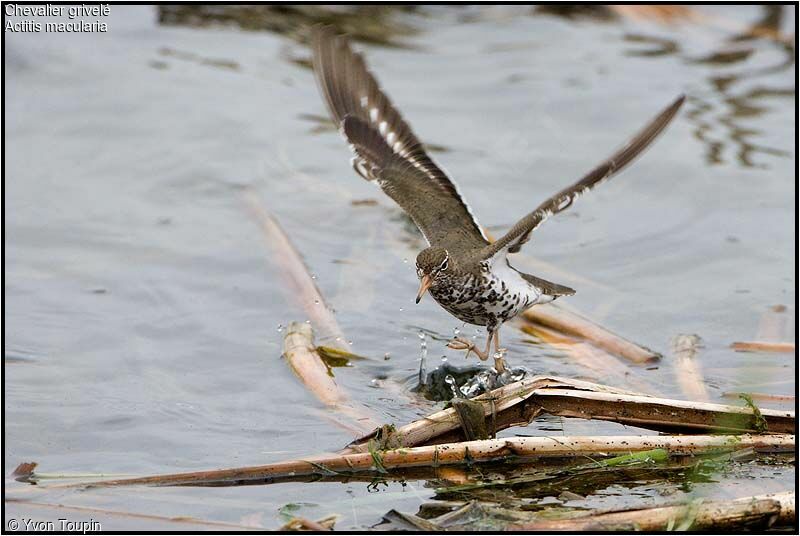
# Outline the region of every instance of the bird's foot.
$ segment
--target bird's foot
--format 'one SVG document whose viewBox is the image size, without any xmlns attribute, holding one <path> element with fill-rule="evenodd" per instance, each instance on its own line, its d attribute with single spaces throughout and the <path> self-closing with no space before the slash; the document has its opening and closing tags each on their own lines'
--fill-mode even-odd
<svg viewBox="0 0 800 536">
<path fill-rule="evenodd" d="M 495 366 L 494 367 L 498 374 L 502 374 L 507 370 L 505 364 L 504 356 L 507 351 L 507 348 L 498 348 L 495 352 L 493 357 L 494 357 Z"/>
<path fill-rule="evenodd" d="M 473 341 L 469 339 L 461 337 L 457 337 L 448 343 L 448 347 L 455 350 L 467 350 L 465 357 L 468 357 L 471 352 L 474 352 L 480 359 L 484 361 L 488 359 L 488 353 L 482 351 L 477 347 L 475 345 Z"/>
</svg>

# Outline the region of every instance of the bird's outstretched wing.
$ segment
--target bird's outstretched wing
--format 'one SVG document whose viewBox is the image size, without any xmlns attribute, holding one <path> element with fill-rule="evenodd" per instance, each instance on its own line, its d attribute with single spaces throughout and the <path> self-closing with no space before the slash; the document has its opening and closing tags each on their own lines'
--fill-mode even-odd
<svg viewBox="0 0 800 536">
<path fill-rule="evenodd" d="M 376 181 L 385 192 L 400 205 L 416 224 L 430 245 L 445 245 L 450 249 L 468 251 L 486 247 L 488 241 L 455 185 L 427 154 L 423 146 L 380 87 L 366 66 L 361 55 L 352 51 L 345 37 L 336 35 L 330 27 L 316 26 L 312 31 L 313 65 L 318 83 L 334 121 L 351 145 L 355 153 L 353 164 L 356 171 L 364 178 Z"/>
<path fill-rule="evenodd" d="M 550 216 L 566 209 L 571 206 L 575 199 L 601 182 L 612 177 L 630 163 L 652 143 L 674 117 L 686 98 L 681 95 L 648 124 L 621 149 L 608 159 L 592 170 L 577 182 L 556 194 L 544 202 L 535 210 L 521 219 L 502 237 L 482 250 L 479 256 L 484 259 L 489 258 L 501 251 L 518 252 L 522 245 L 529 240 L 531 232 Z"/>
</svg>

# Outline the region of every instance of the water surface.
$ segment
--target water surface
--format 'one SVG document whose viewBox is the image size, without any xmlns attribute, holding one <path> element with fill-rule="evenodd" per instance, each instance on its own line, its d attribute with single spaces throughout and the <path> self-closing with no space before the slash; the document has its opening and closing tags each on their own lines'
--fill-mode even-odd
<svg viewBox="0 0 800 536">
<path fill-rule="evenodd" d="M 242 197 L 252 191 L 281 223 L 298 248 L 356 352 L 372 358 L 336 372 L 338 382 L 387 422 L 404 423 L 439 406 L 409 392 L 420 354 L 419 330 L 426 332 L 431 367 L 443 356 L 460 364 L 462 356 L 443 347 L 456 328 L 474 334 L 429 300 L 413 305 L 417 284 L 412 263 L 423 241 L 388 198 L 351 172 L 346 144 L 320 119 L 327 115 L 309 69 L 301 28 L 314 19 L 294 16 L 269 31 L 228 24 L 182 25 L 148 7 L 113 6 L 107 34 L 6 34 L 5 271 L 5 474 L 21 461 L 37 461 L 43 471 L 149 474 L 258 464 L 338 449 L 353 437 L 320 417 L 318 406 L 281 360 L 282 326 L 308 316 L 290 297 Z M 705 343 L 697 357 L 714 402 L 730 391 L 795 393 L 792 355 L 733 353 L 732 341 L 757 339 L 773 304 L 788 307 L 777 317 L 779 338 L 794 341 L 795 50 L 780 39 L 747 33 L 747 27 L 766 25 L 780 36 L 794 36 L 794 7 L 702 8 L 714 24 L 558 17 L 521 6 L 393 10 L 367 14 L 376 32 L 359 35 L 370 66 L 435 157 L 456 180 L 480 221 L 498 236 L 521 216 L 602 160 L 680 92 L 688 94 L 686 106 L 664 136 L 631 168 L 540 228 L 515 264 L 578 290 L 564 304 L 667 356 L 656 369 L 634 368 L 630 374 L 681 398 L 668 350 L 676 334 L 698 334 Z M 214 488 L 134 489 L 46 492 L 8 482 L 10 496 L 70 505 L 275 528 L 282 523 L 278 510 L 288 502 L 304 502 L 299 513 L 311 519 L 338 512 L 338 528 L 369 528 L 390 508 L 412 512 L 433 494 L 433 483 L 417 480 L 375 488 L 356 482 Z M 502 335 L 513 362 L 543 374 L 588 377 L 570 358 L 508 326 Z M 703 494 L 731 496 L 790 488 L 795 471 L 781 468 L 751 473 L 757 487 L 722 475 L 730 485 L 700 484 Z M 639 429 L 579 420 L 546 418 L 514 433 L 559 435 L 641 433 Z M 612 487 L 599 495 L 628 495 L 635 486 Z M 589 378 L 624 387 L 627 378 Z M 399 404 L 396 389 L 415 402 Z"/>
</svg>

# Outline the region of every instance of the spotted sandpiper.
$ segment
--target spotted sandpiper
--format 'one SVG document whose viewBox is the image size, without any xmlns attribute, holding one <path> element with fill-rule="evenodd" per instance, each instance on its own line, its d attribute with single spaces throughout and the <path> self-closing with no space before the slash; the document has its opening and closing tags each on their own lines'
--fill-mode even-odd
<svg viewBox="0 0 800 536">
<path fill-rule="evenodd" d="M 454 183 L 432 160 L 419 140 L 375 80 L 360 54 L 353 52 L 346 38 L 335 34 L 331 27 L 316 27 L 312 31 L 313 65 L 320 90 L 326 101 L 333 120 L 350 145 L 354 154 L 352 165 L 357 174 L 369 181 L 373 181 L 407 213 L 421 231 L 429 246 L 418 254 L 416 261 L 417 274 L 421 282 L 416 298 L 417 304 L 427 290 L 445 310 L 464 322 L 487 327 L 488 337 L 484 351 L 467 338 L 454 338 L 448 347 L 474 352 L 482 361 L 488 359 L 493 339 L 495 346 L 495 368 L 502 372 L 504 350 L 500 348 L 499 329 L 502 324 L 534 305 L 550 302 L 561 296 L 574 295 L 573 289 L 519 271 L 510 264 L 508 255 L 518 252 L 533 231 L 547 218 L 568 208 L 578 196 L 617 173 L 648 147 L 674 117 L 684 100 L 682 95 L 659 114 L 618 151 L 580 179 L 543 202 L 532 212 L 522 218 L 504 236 L 491 243 Z"/>
</svg>

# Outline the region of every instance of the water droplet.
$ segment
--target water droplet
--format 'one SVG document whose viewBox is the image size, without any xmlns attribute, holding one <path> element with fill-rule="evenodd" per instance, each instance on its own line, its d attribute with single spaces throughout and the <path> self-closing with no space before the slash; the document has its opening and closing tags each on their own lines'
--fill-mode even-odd
<svg viewBox="0 0 800 536">
<path fill-rule="evenodd" d="M 461 332 L 460 331 L 460 330 L 457 326 L 453 331 L 454 337 L 459 337 Z"/>
<path fill-rule="evenodd" d="M 383 357 L 385 361 L 390 359 L 390 353 L 388 352 L 386 352 Z"/>
<path fill-rule="evenodd" d="M 442 363 L 446 363 L 448 360 L 447 356 L 442 356 L 441 359 Z"/>
<path fill-rule="evenodd" d="M 352 340 L 348 340 L 347 343 L 348 345 L 352 345 L 353 343 L 353 341 Z"/>
<path fill-rule="evenodd" d="M 284 330 L 284 326 L 281 324 L 280 323 L 277 327 L 277 330 L 279 333 L 283 331 Z"/>
<path fill-rule="evenodd" d="M 305 323 L 307 324 L 311 324 L 311 321 L 307 319 L 306 321 L 305 319 Z"/>
<path fill-rule="evenodd" d="M 314 302 L 314 303 L 318 305 L 319 303 L 320 305 L 320 301 L 319 299 L 315 299 Z"/>
<path fill-rule="evenodd" d="M 312 280 L 316 280 L 317 278 L 318 277 L 314 274 L 312 274 L 311 277 Z"/>
<path fill-rule="evenodd" d="M 340 339 L 342 338 L 337 336 L 335 339 L 336 342 L 341 342 L 342 339 Z"/>
<path fill-rule="evenodd" d="M 421 340 L 425 340 L 425 333 L 422 331 L 421 330 L 418 334 L 418 336 Z"/>
<path fill-rule="evenodd" d="M 403 261 L 404 264 L 407 264 L 408 263 L 408 259 L 406 258 L 404 258 Z"/>
<path fill-rule="evenodd" d="M 402 312 L 405 310 L 401 307 L 400 309 L 399 307 L 399 311 Z"/>
<path fill-rule="evenodd" d="M 464 398 L 464 394 L 458 386 L 453 376 L 449 374 L 445 377 L 445 381 L 451 389 L 454 398 Z"/>
</svg>

